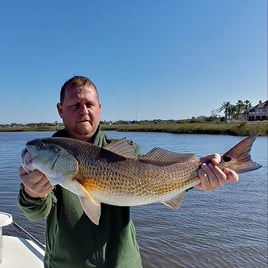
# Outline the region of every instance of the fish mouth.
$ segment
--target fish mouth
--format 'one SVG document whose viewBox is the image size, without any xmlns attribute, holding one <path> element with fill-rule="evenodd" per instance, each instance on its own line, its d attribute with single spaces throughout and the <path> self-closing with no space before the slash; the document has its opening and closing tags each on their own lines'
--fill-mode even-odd
<svg viewBox="0 0 268 268">
<path fill-rule="evenodd" d="M 25 171 L 30 172 L 31 170 L 32 161 L 33 159 L 30 153 L 27 149 L 26 147 L 25 150 L 24 148 L 21 154 L 22 166 L 25 170 Z"/>
</svg>

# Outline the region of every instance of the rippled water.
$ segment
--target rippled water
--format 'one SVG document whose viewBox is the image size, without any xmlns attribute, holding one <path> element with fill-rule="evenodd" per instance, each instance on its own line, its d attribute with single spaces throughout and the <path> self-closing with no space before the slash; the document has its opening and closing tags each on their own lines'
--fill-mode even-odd
<svg viewBox="0 0 268 268">
<path fill-rule="evenodd" d="M 234 185 L 228 184 L 212 193 L 205 193 L 198 190 L 192 190 L 188 192 L 180 210 L 174 211 L 160 204 L 132 207 L 132 217 L 135 223 L 143 261 L 144 267 L 267 267 L 267 137 L 257 137 L 252 149 L 252 158 L 257 162 L 263 165 L 261 169 L 248 173 L 240 175 L 240 182 Z M 18 175 L 18 169 L 20 161 L 20 153 L 26 141 L 39 137 L 51 136 L 51 132 L 16 132 L 12 133 L 0 133 L 0 211 L 13 213 L 14 220 L 43 242 L 43 230 L 44 222 L 32 223 L 23 216 L 17 207 L 17 194 L 19 186 Z M 215 152 L 223 153 L 239 141 L 242 137 L 202 135 L 178 135 L 163 133 L 151 133 L 109 132 L 109 136 L 117 138 L 127 137 L 140 145 L 143 153 L 145 153 L 155 146 L 178 152 L 192 152 L 199 156 Z M 13 234 L 16 230 L 11 226 L 4 228 L 4 234 Z"/>
</svg>

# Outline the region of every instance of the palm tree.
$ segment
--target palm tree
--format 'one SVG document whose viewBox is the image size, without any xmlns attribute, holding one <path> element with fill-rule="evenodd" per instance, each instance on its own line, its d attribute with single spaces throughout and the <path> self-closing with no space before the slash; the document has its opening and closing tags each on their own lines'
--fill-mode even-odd
<svg viewBox="0 0 268 268">
<path fill-rule="evenodd" d="M 220 112 L 224 111 L 225 122 L 226 120 L 227 122 L 227 120 L 232 118 L 234 107 L 229 101 L 228 102 L 224 102 L 220 108 L 219 107 L 218 112 Z"/>
<path fill-rule="evenodd" d="M 251 108 L 252 108 L 252 105 L 250 101 L 249 100 L 245 100 L 247 101 L 244 101 L 244 109 L 245 119 L 248 120 L 248 113 Z"/>
<path fill-rule="evenodd" d="M 244 108 L 245 106 L 243 101 L 242 100 L 238 100 L 238 102 L 236 104 L 236 109 L 237 115 L 236 113 L 237 119 L 240 119 L 244 110 Z"/>
<path fill-rule="evenodd" d="M 249 111 L 252 107 L 252 105 L 250 101 L 249 100 L 245 100 L 247 101 L 244 101 L 245 111 Z"/>
<path fill-rule="evenodd" d="M 242 100 L 238 100 L 236 104 L 237 105 L 233 105 L 228 101 L 229 102 L 224 102 L 221 107 L 213 111 L 212 112 L 214 116 L 218 113 L 224 111 L 224 115 L 225 121 L 230 120 L 234 119 L 232 118 L 241 119 L 243 115 L 244 114 L 245 114 L 245 118 L 247 121 L 247 116 L 248 112 L 252 107 L 251 102 L 248 100 L 247 100 L 243 102 Z"/>
</svg>

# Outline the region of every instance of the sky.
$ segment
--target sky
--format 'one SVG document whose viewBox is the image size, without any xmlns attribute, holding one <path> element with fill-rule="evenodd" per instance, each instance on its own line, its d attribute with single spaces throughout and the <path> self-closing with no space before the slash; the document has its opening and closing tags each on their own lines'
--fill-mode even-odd
<svg viewBox="0 0 268 268">
<path fill-rule="evenodd" d="M 78 0 L 74 1 L 66 0 L 2 0 L 1 5 L 0 27 L 1 31 L 0 54 L 0 124 L 46 122 L 51 123 L 61 120 L 56 111 L 56 104 L 59 100 L 59 91 L 64 82 L 75 75 L 83 75 L 89 77 L 96 84 L 102 105 L 101 120 L 110 121 L 124 120 L 185 119 L 201 116 L 210 116 L 212 111 L 220 107 L 225 101 L 234 104 L 239 100 L 249 100 L 254 107 L 260 100 L 267 101 L 267 0 Z"/>
</svg>

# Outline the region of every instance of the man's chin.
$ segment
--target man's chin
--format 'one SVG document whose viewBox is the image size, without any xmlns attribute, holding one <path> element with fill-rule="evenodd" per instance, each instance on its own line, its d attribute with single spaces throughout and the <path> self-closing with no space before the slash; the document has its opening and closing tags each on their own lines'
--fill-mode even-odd
<svg viewBox="0 0 268 268">
<path fill-rule="evenodd" d="M 82 135 L 92 135 L 95 134 L 91 132 L 95 132 L 95 131 L 92 125 L 88 122 L 81 122 L 83 123 L 78 123 L 76 126 L 76 133 Z"/>
</svg>

